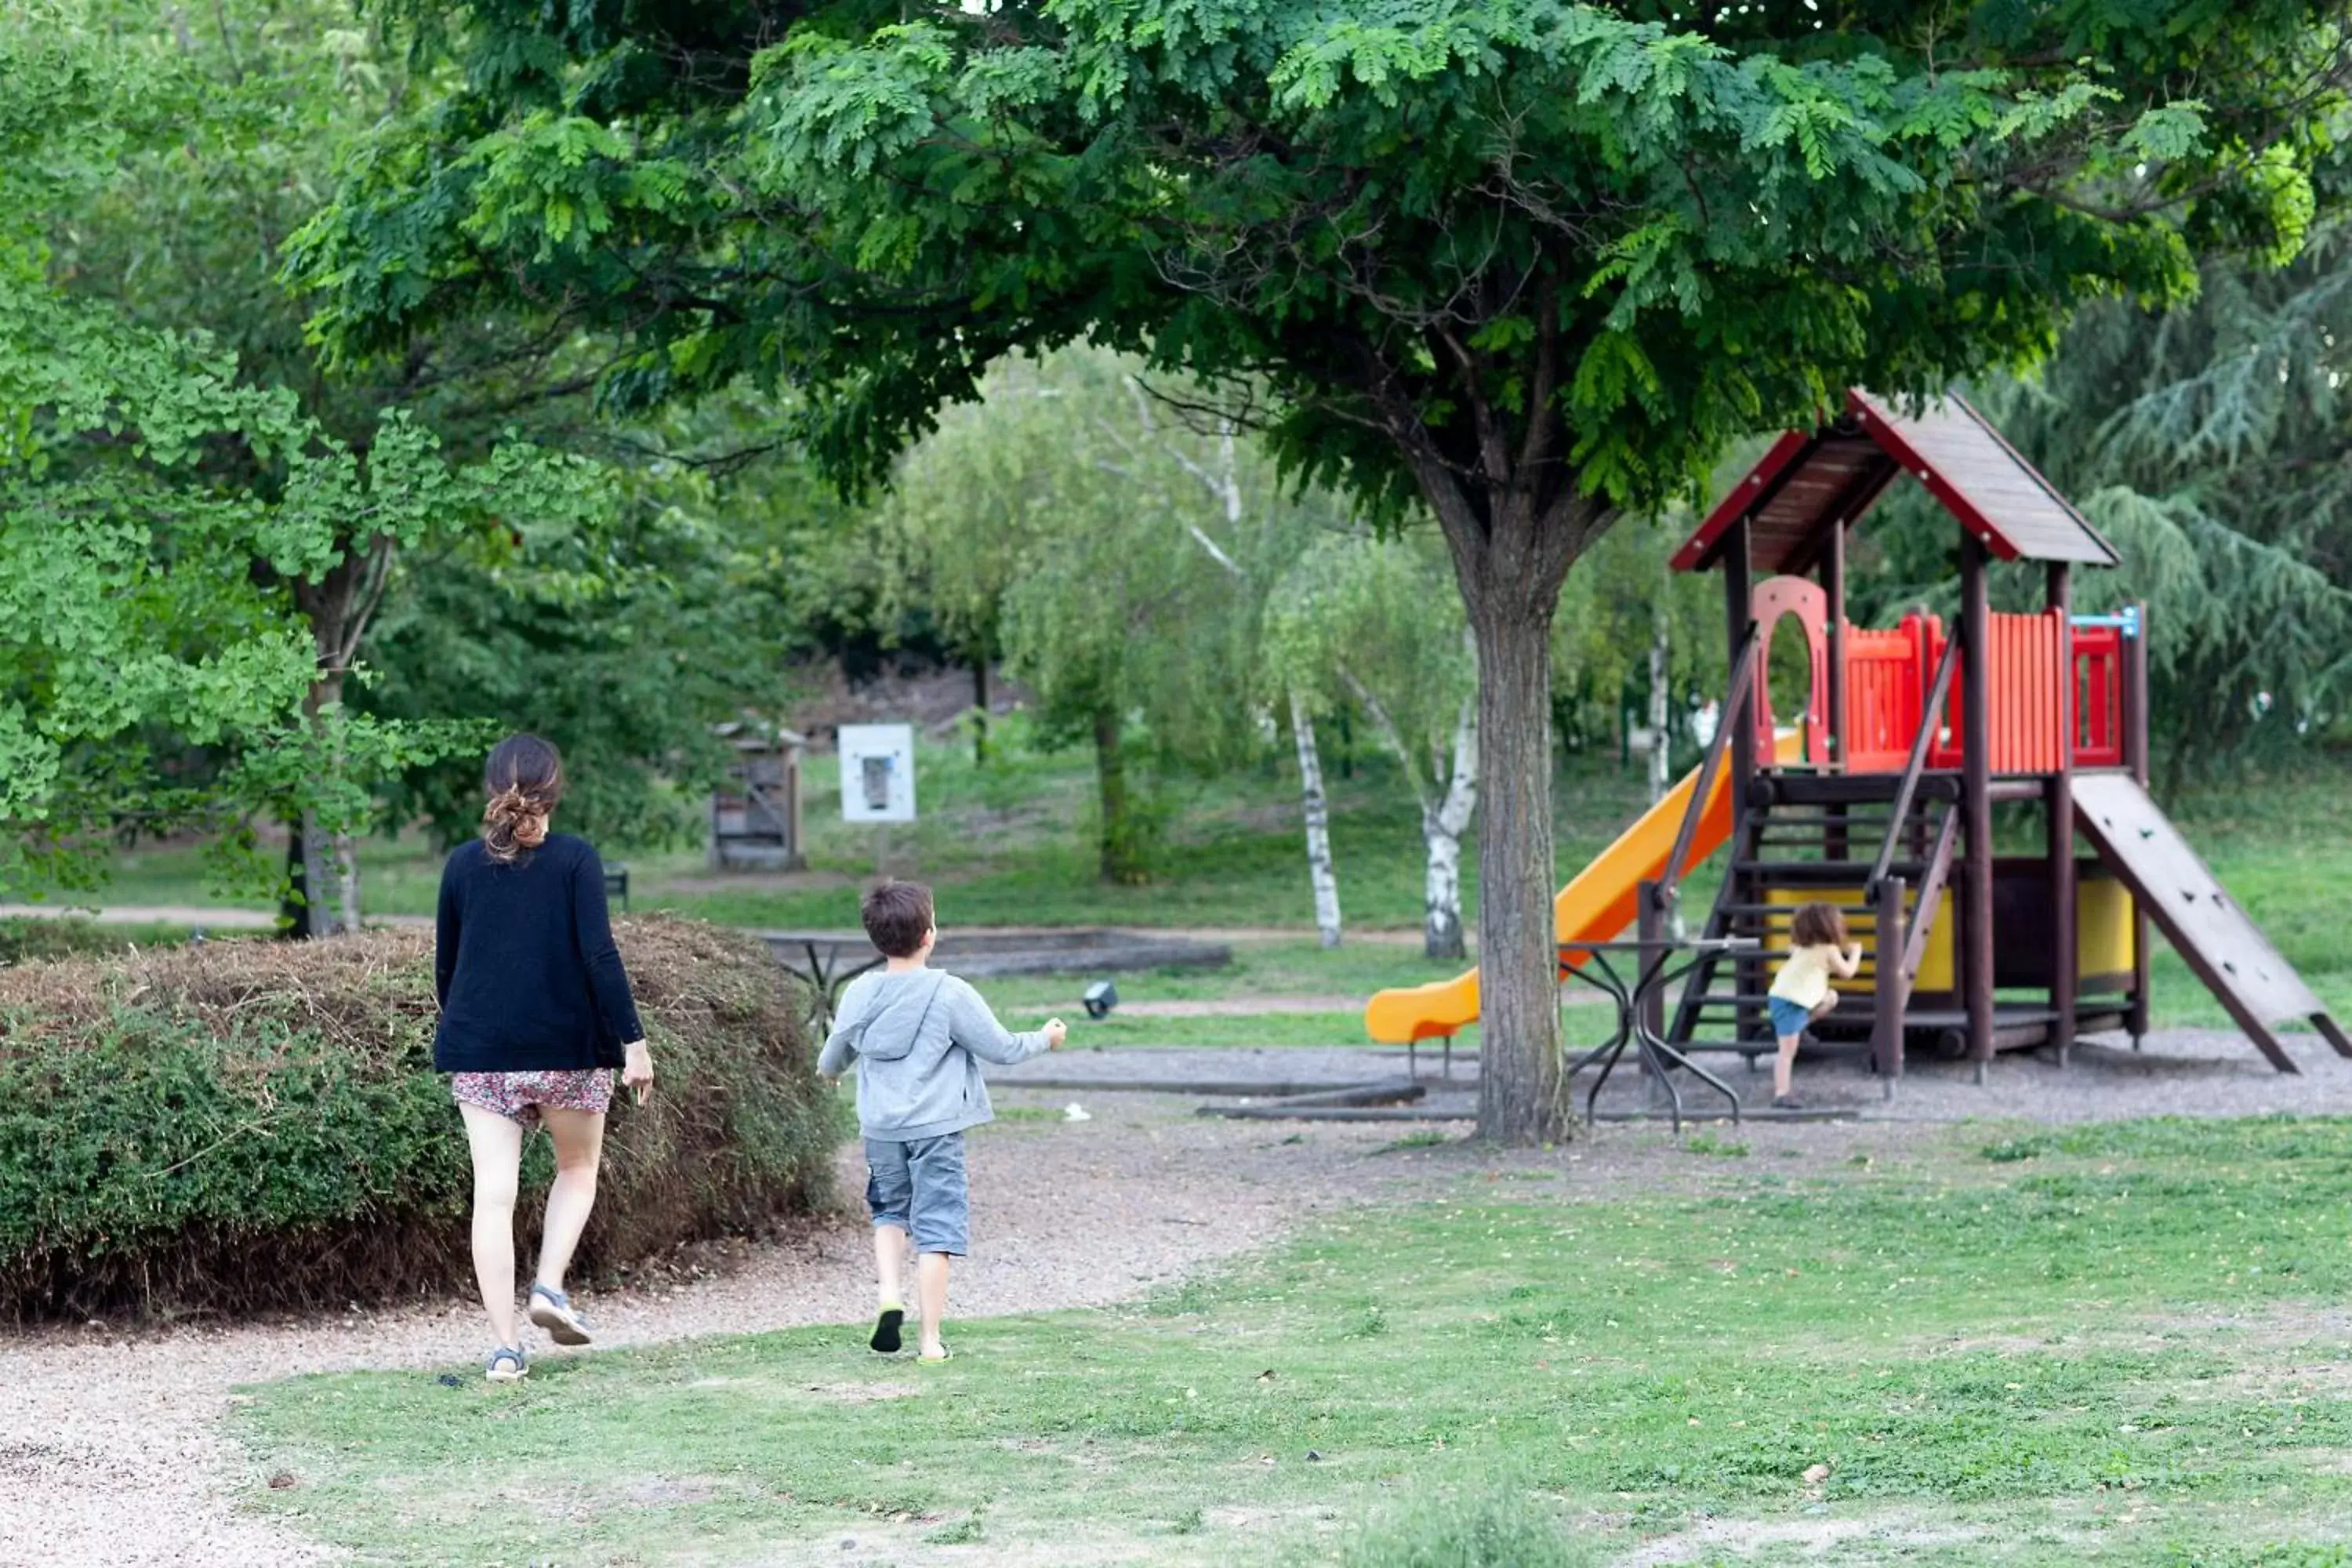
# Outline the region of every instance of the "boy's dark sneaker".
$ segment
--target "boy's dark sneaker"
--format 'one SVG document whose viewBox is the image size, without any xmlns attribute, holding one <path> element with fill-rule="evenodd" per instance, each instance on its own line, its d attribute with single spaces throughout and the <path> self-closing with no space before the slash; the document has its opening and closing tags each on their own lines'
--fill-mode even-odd
<svg viewBox="0 0 2352 1568">
<path fill-rule="evenodd" d="M 1806 1109 L 1804 1102 L 1792 1095 L 1776 1097 L 1771 1103 L 1772 1109 L 1780 1110 L 1801 1110 Z"/>
<path fill-rule="evenodd" d="M 905 1316 L 904 1307 L 895 1304 L 886 1304 L 878 1310 L 875 1327 L 869 1342 L 871 1349 L 879 1353 L 897 1353 L 902 1347 L 901 1331 Z"/>
</svg>

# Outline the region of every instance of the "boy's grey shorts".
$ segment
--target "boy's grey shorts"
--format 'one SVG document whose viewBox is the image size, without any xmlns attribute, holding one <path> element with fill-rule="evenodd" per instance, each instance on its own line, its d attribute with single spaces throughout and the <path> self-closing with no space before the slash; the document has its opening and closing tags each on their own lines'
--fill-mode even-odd
<svg viewBox="0 0 2352 1568">
<path fill-rule="evenodd" d="M 909 1232 L 918 1253 L 968 1254 L 969 1197 L 963 1133 L 907 1142 L 865 1139 L 864 1145 L 868 1165 L 866 1198 L 875 1226 L 896 1226 Z"/>
</svg>

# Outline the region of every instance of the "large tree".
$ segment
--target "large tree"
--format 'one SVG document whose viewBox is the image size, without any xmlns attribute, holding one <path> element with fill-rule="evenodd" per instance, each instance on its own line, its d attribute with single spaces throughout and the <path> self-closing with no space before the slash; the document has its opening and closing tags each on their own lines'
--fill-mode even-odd
<svg viewBox="0 0 2352 1568">
<path fill-rule="evenodd" d="M 414 332 L 484 308 L 592 318 L 635 342 L 607 397 L 658 400 L 749 376 L 797 390 L 814 452 L 847 482 L 876 477 L 1003 353 L 1090 337 L 1230 387 L 1302 471 L 1350 489 L 1375 517 L 1425 504 L 1444 530 L 1481 669 L 1484 1132 L 1520 1140 L 1554 1131 L 1559 1058 L 1547 713 L 1550 622 L 1569 565 L 1624 511 L 1688 490 L 1735 433 L 1813 418 L 1849 381 L 1903 395 L 2042 354 L 2080 300 L 2123 290 L 2168 303 L 2194 287 L 2193 251 L 2224 242 L 2291 254 L 2315 206 L 2308 170 L 2340 100 L 2345 47 L 2339 0 L 2199 0 L 2136 7 L 2102 0 L 1767 0 L 1754 5 L 1538 0 L 1009 0 L 973 8 L 788 0 L 733 5 L 409 0 L 420 37 L 464 56 L 467 90 L 383 136 L 295 249 L 295 268 L 322 296 L 317 331 L 338 356 L 396 351 Z"/>
</svg>

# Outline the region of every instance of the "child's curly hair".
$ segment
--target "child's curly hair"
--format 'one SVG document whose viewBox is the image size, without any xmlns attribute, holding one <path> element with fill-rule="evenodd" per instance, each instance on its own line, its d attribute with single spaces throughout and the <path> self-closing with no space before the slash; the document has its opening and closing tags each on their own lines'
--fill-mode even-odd
<svg viewBox="0 0 2352 1568">
<path fill-rule="evenodd" d="M 1843 949 L 1849 944 L 1850 939 L 1842 910 L 1833 904 L 1817 901 L 1801 906 L 1795 914 L 1791 931 L 1792 946 L 1802 948 L 1826 945 Z"/>
</svg>

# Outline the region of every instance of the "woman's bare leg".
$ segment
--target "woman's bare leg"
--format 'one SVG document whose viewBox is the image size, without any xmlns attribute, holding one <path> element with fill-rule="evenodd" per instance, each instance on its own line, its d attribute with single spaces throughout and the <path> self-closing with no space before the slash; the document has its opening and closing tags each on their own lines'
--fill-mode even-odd
<svg viewBox="0 0 2352 1568">
<path fill-rule="evenodd" d="M 459 1105 L 472 1158 L 474 1184 L 471 1244 L 479 1291 L 498 1346 L 519 1348 L 515 1311 L 513 1219 L 524 1127 L 511 1119 L 472 1103 Z"/>
<path fill-rule="evenodd" d="M 536 1283 L 561 1293 L 565 1274 L 594 1205 L 605 1117 L 604 1113 L 554 1107 L 541 1107 L 553 1143 L 557 1170 L 548 1195 Z"/>
</svg>

